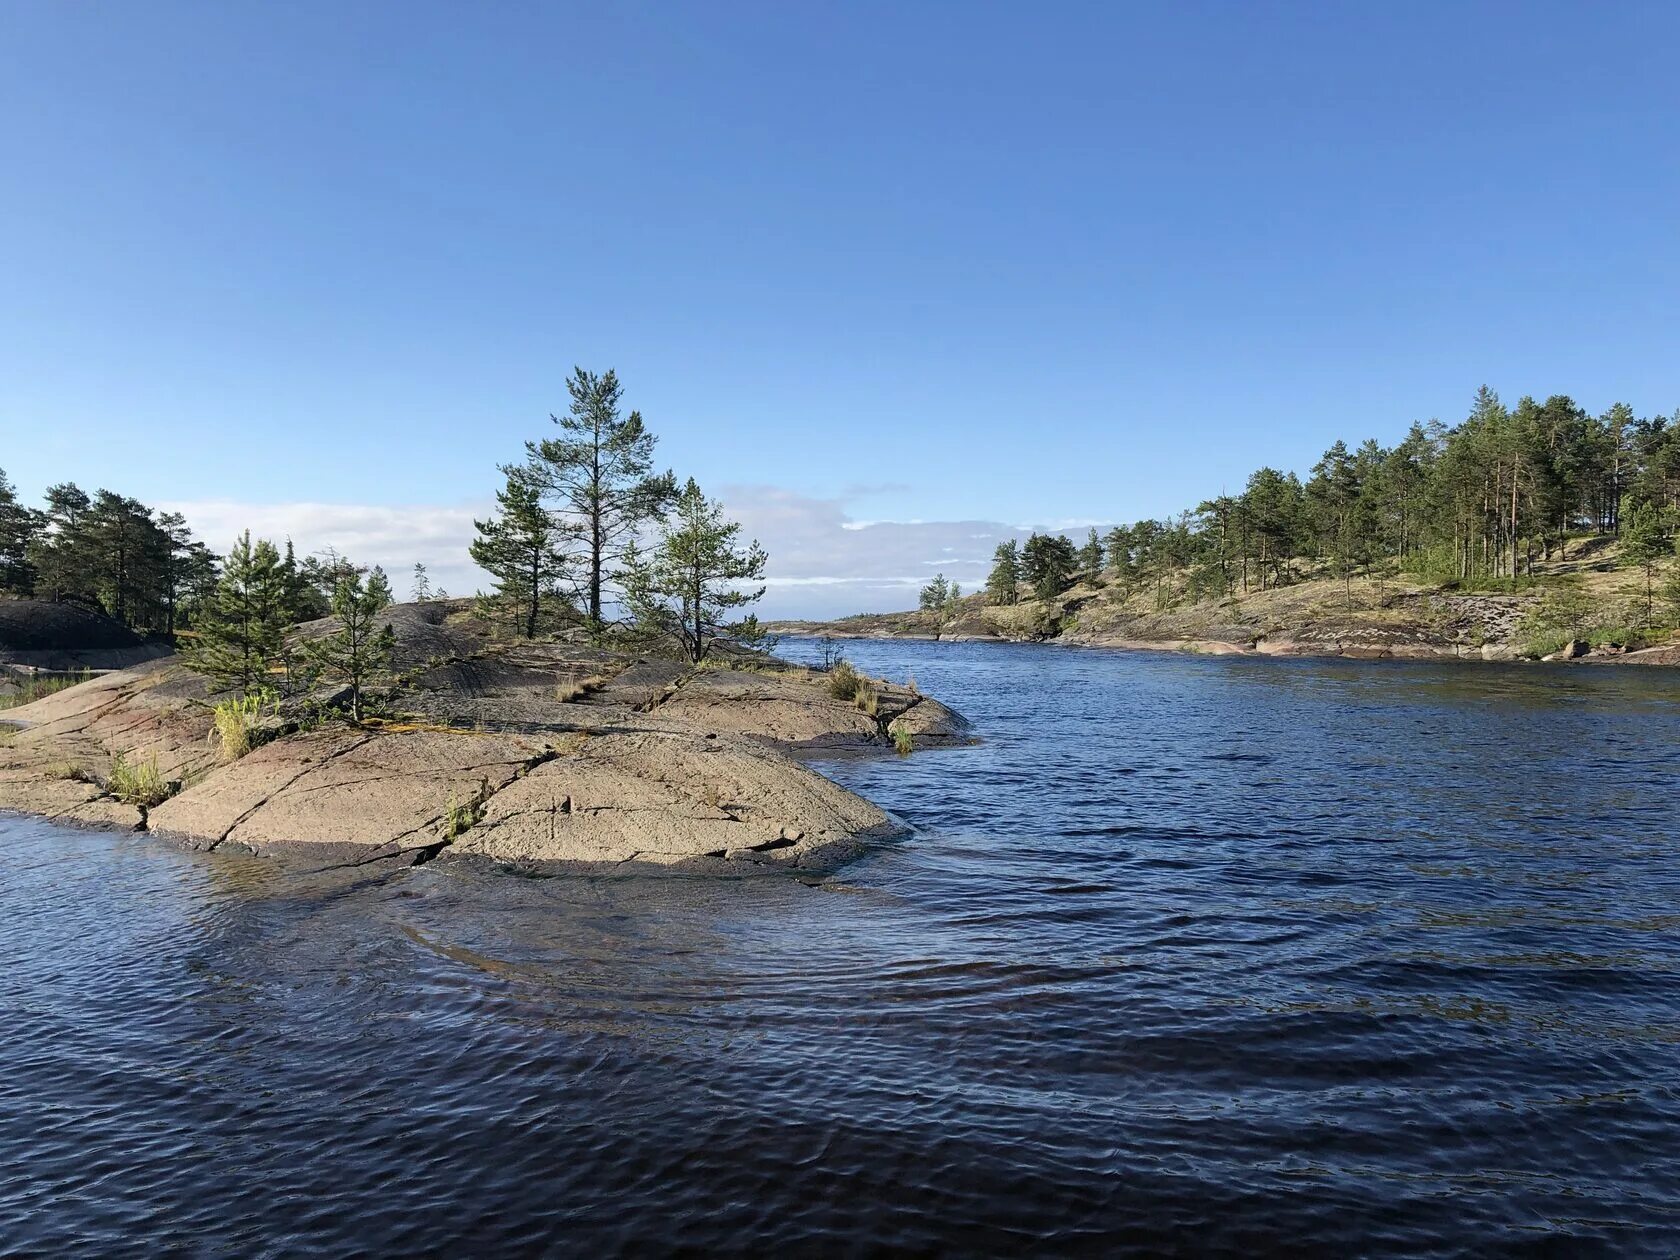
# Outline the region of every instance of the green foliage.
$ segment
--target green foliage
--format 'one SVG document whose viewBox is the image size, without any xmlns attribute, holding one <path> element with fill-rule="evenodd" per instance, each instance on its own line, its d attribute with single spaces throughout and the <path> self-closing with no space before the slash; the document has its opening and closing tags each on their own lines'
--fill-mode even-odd
<svg viewBox="0 0 1680 1260">
<path fill-rule="evenodd" d="M 922 610 L 943 613 L 951 612 L 956 607 L 962 596 L 961 586 L 953 582 L 948 582 L 943 573 L 938 573 L 930 583 L 921 589 L 919 606 Z"/>
<path fill-rule="evenodd" d="M 1676 557 L 1670 563 L 1668 574 L 1661 592 L 1667 622 L 1672 625 L 1680 625 L 1680 540 L 1676 540 Z"/>
<path fill-rule="evenodd" d="M 725 520 L 720 505 L 706 498 L 691 477 L 676 500 L 670 516 L 661 522 L 658 543 L 646 560 L 633 544 L 626 546 L 622 581 L 626 606 L 639 629 L 673 637 L 691 662 L 699 663 L 719 638 L 758 638 L 761 634 L 755 617 L 732 619 L 733 614 L 759 600 L 766 588 L 742 586 L 762 579 L 768 556 L 755 540 L 744 550 L 737 545 L 740 524 Z"/>
<path fill-rule="evenodd" d="M 1673 552 L 1667 537 L 1668 515 L 1652 502 L 1640 502 L 1635 504 L 1625 523 L 1622 539 L 1621 559 L 1623 563 L 1638 570 L 1644 578 L 1644 620 L 1649 623 L 1653 612 L 1655 579 L 1662 563 Z"/>
<path fill-rule="evenodd" d="M 999 606 L 1012 606 L 1018 602 L 1021 577 L 1019 550 L 1015 540 L 1011 539 L 995 548 L 993 566 L 986 583 L 986 597 L 991 604 Z"/>
<path fill-rule="evenodd" d="M 1059 596 L 1071 586 L 1076 566 L 1076 554 L 1072 543 L 1061 534 L 1034 534 L 1030 536 L 1021 553 L 1022 576 L 1032 586 L 1036 599 L 1047 602 Z"/>
<path fill-rule="evenodd" d="M 135 806 L 145 811 L 167 800 L 174 792 L 174 787 L 162 776 L 155 753 L 142 760 L 132 760 L 120 754 L 114 758 L 106 785 L 107 792 L 121 802 Z"/>
<path fill-rule="evenodd" d="M 0 710 L 21 707 L 44 697 L 67 689 L 93 677 L 92 671 L 84 670 L 66 674 L 35 674 L 21 680 L 19 691 L 9 694 L 0 694 Z"/>
<path fill-rule="evenodd" d="M 0 592 L 26 596 L 33 592 L 35 572 L 29 558 L 30 547 L 43 526 L 41 514 L 31 511 L 18 500 L 13 486 L 4 471 L 0 469 Z"/>
<path fill-rule="evenodd" d="M 1386 448 L 1374 441 L 1333 443 L 1305 482 L 1273 467 L 1256 470 L 1239 494 L 1218 496 L 1201 503 L 1193 516 L 1113 527 L 1102 539 L 1107 569 L 1125 594 L 1144 581 L 1155 586 L 1155 606 L 1170 607 L 1179 589 L 1198 597 L 1286 585 L 1305 567 L 1343 580 L 1351 604 L 1354 577 L 1385 577 L 1398 569 L 1459 590 L 1515 591 L 1530 587 L 1537 563 L 1568 554 L 1570 532 L 1584 526 L 1621 537 L 1626 562 L 1643 570 L 1650 598 L 1680 501 L 1680 423 L 1666 416 L 1639 420 L 1621 403 L 1594 418 L 1564 395 L 1522 399 L 1509 408 L 1486 386 L 1477 392 L 1466 419 L 1456 426 L 1414 423 L 1399 444 Z M 1655 506 L 1658 528 L 1637 518 L 1641 502 Z M 1058 582 L 1046 578 L 1043 591 L 1053 592 Z M 1038 586 L 1042 566 L 1026 578 Z"/>
<path fill-rule="evenodd" d="M 842 700 L 852 700 L 857 693 L 860 681 L 860 676 L 850 662 L 842 658 L 837 658 L 827 672 L 827 683 L 829 692 L 834 698 Z"/>
<path fill-rule="evenodd" d="M 21 505 L 4 473 L 0 471 L 0 591 L 96 606 L 136 630 L 171 633 L 191 619 L 195 605 L 206 596 L 215 576 L 215 557 L 194 538 L 180 514 L 154 511 L 136 499 L 101 490 L 91 497 L 71 482 L 48 488 L 44 510 L 31 510 Z"/>
<path fill-rule="evenodd" d="M 185 652 L 189 665 L 225 686 L 238 687 L 243 693 L 265 684 L 282 655 L 286 633 L 291 624 L 291 578 L 275 545 L 264 539 L 253 544 L 248 529 L 226 556 L 222 576 L 203 612 L 196 641 Z"/>
<path fill-rule="evenodd" d="M 1086 542 L 1077 552 L 1077 562 L 1080 570 L 1093 577 L 1101 573 L 1104 566 L 1104 546 L 1095 528 L 1090 528 Z"/>
<path fill-rule="evenodd" d="M 1561 587 L 1548 591 L 1537 606 L 1520 622 L 1517 631 L 1517 650 L 1523 655 L 1537 658 L 1560 651 L 1574 640 L 1586 641 L 1597 624 L 1600 608 L 1587 594 L 1573 587 Z"/>
<path fill-rule="evenodd" d="M 485 805 L 491 793 L 488 780 L 481 778 L 477 791 L 471 796 L 462 798 L 453 793 L 449 797 L 444 814 L 442 833 L 445 840 L 453 841 L 477 824 L 482 819 Z"/>
<path fill-rule="evenodd" d="M 524 637 L 535 637 L 544 602 L 558 599 L 558 583 L 572 564 L 564 548 L 571 531 L 543 507 L 541 481 L 530 468 L 511 466 L 504 468 L 506 483 L 496 495 L 500 513 L 488 520 L 474 522 L 478 536 L 469 544 L 472 559 L 496 578 L 498 595 L 520 610 Z"/>
<path fill-rule="evenodd" d="M 389 588 L 381 589 L 372 581 L 365 583 L 357 576 L 342 579 L 334 595 L 332 611 L 339 624 L 334 631 L 306 646 L 308 655 L 328 677 L 340 679 L 350 687 L 351 719 L 359 724 L 364 717 L 363 691 L 371 680 L 390 669 L 395 637 L 390 623 L 378 624 L 378 614 L 389 602 Z"/>
<path fill-rule="evenodd" d="M 259 742 L 253 737 L 265 714 L 278 718 L 280 699 L 275 691 L 260 687 L 245 695 L 226 699 L 213 707 L 213 725 L 219 744 L 221 761 L 231 763 L 246 755 Z"/>
<path fill-rule="evenodd" d="M 889 733 L 898 756 L 909 756 L 914 748 L 914 736 L 908 725 L 899 720 L 895 720 L 889 727 Z"/>
<path fill-rule="evenodd" d="M 577 367 L 566 383 L 571 402 L 566 416 L 550 416 L 562 435 L 527 444 L 526 473 L 544 500 L 555 500 L 558 513 L 583 543 L 582 574 L 579 584 L 586 621 L 596 638 L 604 632 L 605 593 L 616 565 L 628 571 L 639 526 L 657 517 L 678 498 L 673 474 L 652 474 L 656 440 L 637 411 L 621 416 L 623 389 L 612 369 L 601 376 Z"/>
</svg>

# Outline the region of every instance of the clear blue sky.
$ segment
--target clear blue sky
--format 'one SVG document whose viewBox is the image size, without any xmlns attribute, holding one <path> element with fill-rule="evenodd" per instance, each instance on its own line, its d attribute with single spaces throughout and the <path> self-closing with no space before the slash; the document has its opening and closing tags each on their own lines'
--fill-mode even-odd
<svg viewBox="0 0 1680 1260">
<path fill-rule="evenodd" d="M 1484 380 L 1505 394 L 1569 392 L 1594 411 L 1623 398 L 1642 414 L 1679 407 L 1680 115 L 1673 82 L 1680 9 L 1672 5 L 830 4 L 0 3 L 0 463 L 29 495 L 64 477 L 159 500 L 461 503 L 486 497 L 498 463 L 544 429 L 571 364 L 616 367 L 677 468 L 712 486 L 755 484 L 842 503 L 855 519 L 1040 521 L 1133 518 L 1185 507 L 1264 462 L 1303 468 L 1336 436 L 1395 438 L 1413 418 L 1458 419 Z"/>
</svg>

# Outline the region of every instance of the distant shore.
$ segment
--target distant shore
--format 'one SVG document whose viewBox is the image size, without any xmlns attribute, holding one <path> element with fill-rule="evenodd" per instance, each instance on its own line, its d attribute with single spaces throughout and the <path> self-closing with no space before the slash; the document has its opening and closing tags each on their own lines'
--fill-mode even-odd
<svg viewBox="0 0 1680 1260">
<path fill-rule="evenodd" d="M 1337 581 L 1317 577 L 1269 590 L 1155 609 L 1144 594 L 1123 595 L 1112 587 L 1079 585 L 1051 604 L 1028 599 L 1003 607 L 971 595 L 943 609 L 863 614 L 831 620 L 785 620 L 768 625 L 773 633 L 840 640 L 913 640 L 947 642 L 1033 642 L 1112 649 L 1269 657 L 1326 657 L 1365 660 L 1401 659 L 1488 662 L 1532 661 L 1657 666 L 1680 666 L 1680 643 L 1670 631 L 1652 631 L 1650 635 L 1563 629 L 1538 644 L 1532 626 L 1554 584 L 1512 592 L 1477 592 L 1399 582 Z"/>
</svg>

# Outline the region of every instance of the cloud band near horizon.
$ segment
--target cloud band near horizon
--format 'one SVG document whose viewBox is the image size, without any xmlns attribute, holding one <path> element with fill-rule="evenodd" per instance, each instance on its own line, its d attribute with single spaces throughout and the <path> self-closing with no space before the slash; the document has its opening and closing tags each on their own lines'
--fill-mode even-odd
<svg viewBox="0 0 1680 1260">
<path fill-rule="evenodd" d="M 858 612 L 891 611 L 913 606 L 920 587 L 938 572 L 972 590 L 984 582 L 996 545 L 1010 538 L 1024 538 L 1032 528 L 993 521 L 910 521 L 854 520 L 841 499 L 813 498 L 773 486 L 725 486 L 721 496 L 728 514 L 741 523 L 743 538 L 757 538 L 769 552 L 765 595 L 758 611 L 765 618 L 826 618 Z M 220 499 L 170 502 L 161 506 L 185 515 L 197 536 L 223 553 L 243 529 L 279 541 L 289 538 L 300 554 L 312 554 L 330 546 L 364 564 L 382 564 L 400 597 L 407 597 L 413 564 L 424 562 L 433 584 L 459 596 L 490 587 L 490 578 L 467 557 L 475 519 L 489 515 L 492 503 L 381 506 L 300 502 L 260 504 Z"/>
</svg>

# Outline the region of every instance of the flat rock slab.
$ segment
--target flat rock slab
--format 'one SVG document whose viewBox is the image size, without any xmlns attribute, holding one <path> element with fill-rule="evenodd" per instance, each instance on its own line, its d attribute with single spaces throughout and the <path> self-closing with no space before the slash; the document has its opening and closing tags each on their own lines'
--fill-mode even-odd
<svg viewBox="0 0 1680 1260">
<path fill-rule="evenodd" d="M 529 867 L 576 863 L 695 864 L 703 859 L 810 866 L 830 861 L 865 838 L 902 830 L 883 810 L 791 760 L 746 740 L 647 730 L 588 738 L 537 766 L 488 800 L 482 822 L 463 835 L 451 850 Z"/>
<path fill-rule="evenodd" d="M 888 730 L 898 722 L 922 743 L 960 742 L 968 738 L 968 723 L 949 708 L 898 685 L 874 680 L 878 703 L 874 715 L 861 710 L 854 701 L 832 697 L 822 674 L 711 670 L 694 673 L 659 707 L 658 713 L 666 722 L 697 730 L 738 735 L 766 743 L 803 751 L 879 747 L 889 743 Z"/>
<path fill-rule="evenodd" d="M 781 674 L 719 670 L 698 672 L 687 679 L 659 708 L 659 715 L 667 722 L 709 732 L 738 735 L 795 748 L 860 745 L 883 742 L 878 720 L 860 711 L 852 702 L 833 698 L 814 684 L 797 682 Z"/>
<path fill-rule="evenodd" d="M 264 746 L 151 811 L 150 829 L 198 848 L 234 844 L 257 852 L 298 849 L 353 850 L 368 856 L 435 848 L 446 842 L 452 809 L 472 809 L 547 754 L 543 742 L 535 737 L 431 731 L 386 734 L 333 730 L 292 736 Z"/>
</svg>

